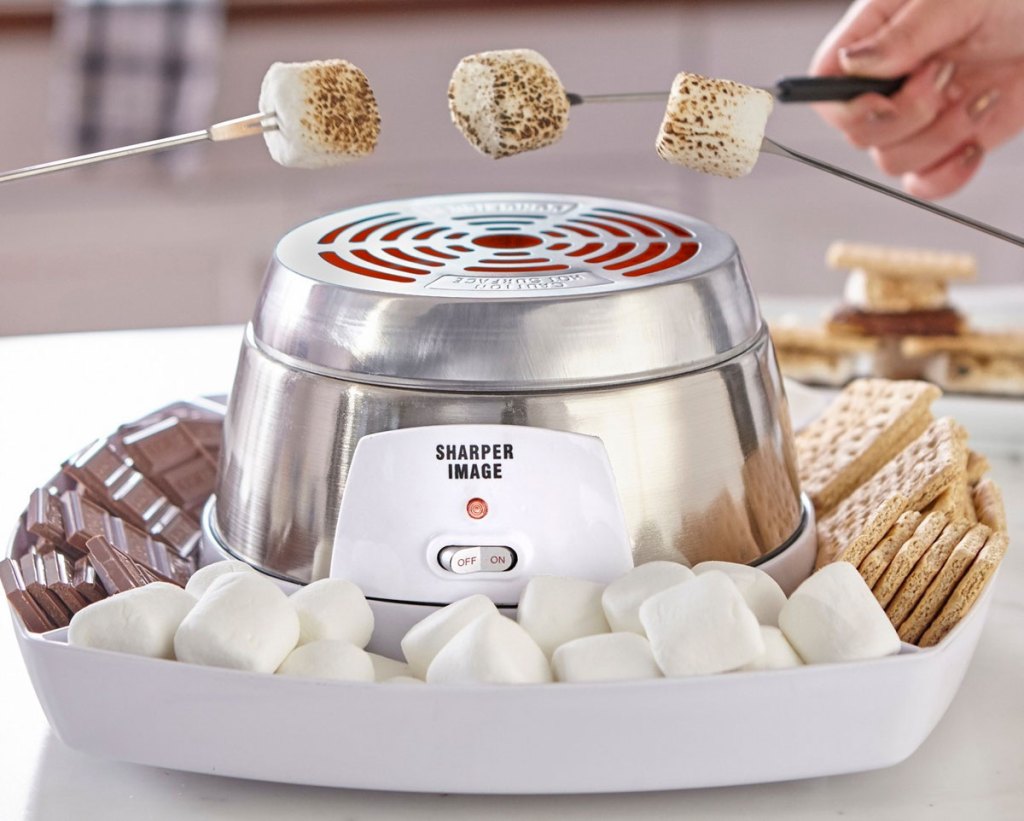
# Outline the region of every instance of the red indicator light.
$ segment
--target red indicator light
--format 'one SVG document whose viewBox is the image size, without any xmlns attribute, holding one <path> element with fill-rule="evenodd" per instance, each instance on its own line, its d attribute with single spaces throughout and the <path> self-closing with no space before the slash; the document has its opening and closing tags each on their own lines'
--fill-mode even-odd
<svg viewBox="0 0 1024 821">
<path fill-rule="evenodd" d="M 467 504 L 467 513 L 471 519 L 483 519 L 488 514 L 488 505 L 482 498 L 472 498 Z"/>
</svg>

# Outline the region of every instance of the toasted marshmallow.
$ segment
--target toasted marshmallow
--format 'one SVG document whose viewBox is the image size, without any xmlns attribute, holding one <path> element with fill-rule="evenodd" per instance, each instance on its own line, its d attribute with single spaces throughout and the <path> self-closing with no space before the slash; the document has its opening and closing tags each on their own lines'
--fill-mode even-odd
<svg viewBox="0 0 1024 821">
<path fill-rule="evenodd" d="M 380 129 L 380 117 L 374 94 L 364 73 L 349 62 L 337 59 L 302 63 L 274 63 L 264 77 L 259 98 L 259 111 L 274 117 L 277 129 L 264 132 L 264 138 L 273 159 L 284 167 L 317 168 L 333 166 L 369 155 L 375 148 Z"/>
<path fill-rule="evenodd" d="M 733 178 L 744 176 L 752 170 L 757 161 L 768 117 L 773 107 L 773 97 L 768 92 L 734 82 L 683 72 L 676 75 L 657 141 L 657 152 L 662 159 L 702 172 Z"/>
<path fill-rule="evenodd" d="M 553 68 L 543 56 L 529 48 L 479 53 L 462 58 L 453 73 L 448 90 L 449 106 L 453 122 L 470 143 L 481 152 L 496 159 L 544 147 L 560 139 L 568 125 L 569 103 L 565 90 Z"/>
</svg>

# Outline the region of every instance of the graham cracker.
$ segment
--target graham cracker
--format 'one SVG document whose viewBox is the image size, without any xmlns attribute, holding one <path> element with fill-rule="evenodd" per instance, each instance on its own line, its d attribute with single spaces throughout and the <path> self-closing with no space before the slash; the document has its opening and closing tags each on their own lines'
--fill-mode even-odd
<svg viewBox="0 0 1024 821">
<path fill-rule="evenodd" d="M 991 534 L 983 547 L 946 602 L 941 610 L 921 637 L 919 645 L 923 647 L 932 646 L 937 643 L 966 615 L 977 600 L 996 571 L 1008 547 L 1008 536 L 1004 533 L 1000 532 Z"/>
<path fill-rule="evenodd" d="M 908 336 L 901 340 L 901 351 L 908 356 L 922 356 L 938 353 L 963 354 L 984 357 L 1015 359 L 1024 358 L 1024 332 L 995 332 L 971 331 L 962 334 L 954 335 L 919 336 Z"/>
<path fill-rule="evenodd" d="M 870 588 L 875 583 L 900 548 L 912 535 L 923 517 L 921 513 L 914 511 L 907 511 L 900 516 L 896 523 L 885 536 L 864 558 L 858 567 L 860 573 Z M 844 551 L 839 560 L 846 560 Z"/>
<path fill-rule="evenodd" d="M 977 263 L 971 254 L 846 242 L 839 241 L 832 244 L 827 251 L 826 260 L 830 268 L 842 270 L 861 269 L 868 272 L 892 277 L 915 278 L 930 280 L 971 280 L 977 275 Z"/>
<path fill-rule="evenodd" d="M 971 490 L 966 481 L 956 481 L 940 495 L 936 499 L 928 508 L 928 512 L 940 511 L 947 513 L 951 519 L 962 518 L 974 525 L 978 520 L 971 496 Z"/>
<path fill-rule="evenodd" d="M 971 500 L 979 521 L 988 526 L 994 531 L 1007 531 L 1007 520 L 1001 491 L 997 484 L 990 478 L 986 477 L 980 480 L 974 487 L 971 494 Z"/>
<path fill-rule="evenodd" d="M 844 502 L 843 509 L 834 513 L 827 522 L 819 522 L 817 528 L 817 552 L 815 569 L 819 569 L 825 565 L 837 560 L 840 554 L 855 567 L 874 548 L 907 509 L 909 500 L 904 496 L 896 494 L 876 504 L 858 500 L 851 503 Z"/>
<path fill-rule="evenodd" d="M 989 460 L 984 455 L 968 449 L 968 459 L 966 471 L 966 479 L 968 484 L 973 486 L 981 480 L 985 474 L 989 472 L 991 466 Z"/>
<path fill-rule="evenodd" d="M 859 379 L 849 384 L 823 413 L 795 437 L 797 460 L 802 488 L 812 500 L 819 516 L 826 515 L 891 458 L 924 432 L 932 420 L 930 406 L 942 392 L 926 382 L 876 379 Z"/>
<path fill-rule="evenodd" d="M 949 523 L 950 517 L 944 512 L 931 512 L 923 519 L 914 532 L 898 549 L 888 564 L 878 575 L 868 582 L 876 598 L 882 607 L 888 605 L 926 551 L 935 543 Z M 966 525 L 958 533 L 954 545 L 967 529 Z"/>
<path fill-rule="evenodd" d="M 897 629 L 901 640 L 916 644 L 945 604 L 953 591 L 988 539 L 992 532 L 986 525 L 978 524 L 971 528 L 955 547 L 940 571 L 928 586 L 920 600 L 906 619 Z"/>
<path fill-rule="evenodd" d="M 855 268 L 848 274 L 844 290 L 844 302 L 863 311 L 885 313 L 937 310 L 948 305 L 948 284 L 945 280 L 916 279 L 880 274 Z"/>
<path fill-rule="evenodd" d="M 934 421 L 928 429 L 901 451 L 818 523 L 818 567 L 842 554 L 857 566 L 905 510 L 922 510 L 955 482 L 963 482 L 966 465 L 965 430 L 950 417 Z M 884 529 L 870 542 L 865 535 L 866 526 L 884 509 L 894 514 Z M 892 503 L 896 498 L 904 500 L 902 505 Z"/>
<path fill-rule="evenodd" d="M 832 333 L 822 326 L 800 326 L 783 323 L 771 324 L 770 331 L 772 341 L 777 351 L 797 351 L 809 353 L 832 354 L 872 353 L 878 346 L 878 341 L 870 338 Z"/>
<path fill-rule="evenodd" d="M 937 575 L 954 549 L 971 527 L 966 521 L 954 519 L 948 523 L 944 529 L 924 551 L 917 561 L 901 580 L 898 575 L 903 565 L 894 568 L 892 574 L 884 574 L 873 590 L 877 599 L 886 612 L 894 626 L 898 628 L 917 604 L 927 588 Z"/>
</svg>

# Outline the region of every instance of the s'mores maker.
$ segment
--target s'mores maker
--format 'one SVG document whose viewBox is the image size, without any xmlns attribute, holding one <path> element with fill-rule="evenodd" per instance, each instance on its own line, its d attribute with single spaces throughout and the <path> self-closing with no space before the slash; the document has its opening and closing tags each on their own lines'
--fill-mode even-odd
<svg viewBox="0 0 1024 821">
<path fill-rule="evenodd" d="M 630 202 L 550 194 L 477 194 L 428 197 L 372 204 L 318 218 L 290 232 L 278 244 L 244 340 L 226 417 L 218 483 L 202 521 L 207 545 L 287 581 L 303 583 L 335 573 L 354 580 L 376 601 L 436 606 L 480 591 L 511 607 L 529 575 L 553 573 L 608 581 L 634 561 L 719 559 L 763 564 L 791 588 L 810 571 L 814 550 L 810 507 L 799 494 L 786 401 L 773 350 L 736 245 L 725 232 L 681 214 Z"/>
</svg>

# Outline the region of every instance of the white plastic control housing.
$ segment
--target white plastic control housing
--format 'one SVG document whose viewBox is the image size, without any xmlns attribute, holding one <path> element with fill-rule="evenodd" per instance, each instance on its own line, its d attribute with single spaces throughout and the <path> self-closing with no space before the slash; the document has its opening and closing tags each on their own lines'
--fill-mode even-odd
<svg viewBox="0 0 1024 821">
<path fill-rule="evenodd" d="M 574 433 L 511 425 L 443 425 L 402 429 L 362 436 L 351 460 L 334 540 L 330 576 L 352 580 L 371 598 L 421 604 L 443 605 L 480 592 L 498 604 L 515 606 L 526 582 L 535 575 L 562 575 L 608 583 L 633 567 L 631 546 L 610 463 L 600 438 Z M 455 572 L 443 568 L 438 555 L 450 547 L 508 547 L 516 556 L 511 569 L 488 572 Z M 483 499 L 488 512 L 479 519 L 469 515 L 470 501 Z M 483 558 L 504 551 L 480 551 Z"/>
</svg>

